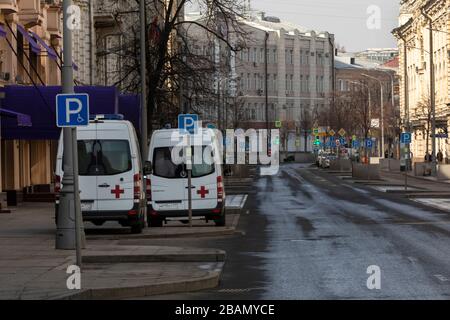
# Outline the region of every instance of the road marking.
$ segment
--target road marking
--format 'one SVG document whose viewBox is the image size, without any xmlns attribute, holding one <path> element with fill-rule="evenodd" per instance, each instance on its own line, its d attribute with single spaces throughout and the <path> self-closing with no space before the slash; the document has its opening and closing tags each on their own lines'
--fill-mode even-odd
<svg viewBox="0 0 450 320">
<path fill-rule="evenodd" d="M 439 274 L 435 274 L 434 276 L 442 282 L 446 282 L 450 281 L 450 279 L 443 275 Z"/>
<path fill-rule="evenodd" d="M 448 198 L 416 198 L 410 200 L 423 204 L 427 206 L 446 211 L 450 211 L 450 199 Z"/>
</svg>

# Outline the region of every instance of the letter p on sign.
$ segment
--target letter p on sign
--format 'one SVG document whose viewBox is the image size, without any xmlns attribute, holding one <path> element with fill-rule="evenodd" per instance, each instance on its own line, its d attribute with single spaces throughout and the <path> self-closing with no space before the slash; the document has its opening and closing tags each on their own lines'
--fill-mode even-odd
<svg viewBox="0 0 450 320">
<path fill-rule="evenodd" d="M 87 126 L 89 123 L 89 96 L 86 94 L 59 94 L 56 98 L 56 118 L 58 127 L 70 127 Z"/>
</svg>

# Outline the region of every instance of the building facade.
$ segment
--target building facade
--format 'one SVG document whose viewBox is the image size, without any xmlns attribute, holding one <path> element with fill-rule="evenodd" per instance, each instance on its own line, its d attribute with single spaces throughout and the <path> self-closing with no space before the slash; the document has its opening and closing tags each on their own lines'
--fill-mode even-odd
<svg viewBox="0 0 450 320">
<path fill-rule="evenodd" d="M 226 89 L 222 93 L 227 95 L 231 100 L 236 101 L 239 106 L 230 112 L 231 116 L 238 117 L 239 122 L 228 119 L 228 123 L 243 128 L 266 128 L 268 124 L 271 129 L 277 125 L 281 131 L 282 149 L 289 151 L 312 151 L 312 136 L 308 140 L 305 147 L 303 143 L 303 132 L 310 130 L 314 124 L 313 118 L 320 110 L 329 106 L 334 88 L 333 74 L 334 70 L 333 54 L 334 50 L 334 36 L 327 32 L 318 32 L 285 22 L 275 17 L 268 17 L 261 13 L 256 16 L 250 16 L 246 19 L 238 21 L 246 34 L 246 40 L 242 47 L 237 53 L 231 52 L 226 58 L 230 65 L 229 73 L 225 77 Z M 217 113 L 212 107 L 206 114 L 206 118 L 213 121 Z M 206 36 L 200 32 L 191 32 L 195 35 L 194 41 L 201 42 Z M 266 80 L 267 84 L 267 111 L 266 108 Z M 210 49 L 217 50 L 218 45 Z M 222 103 L 217 106 L 224 109 Z M 216 78 L 215 87 L 219 83 Z M 306 123 L 305 118 L 309 119 Z"/>
<path fill-rule="evenodd" d="M 60 70 L 61 62 L 60 57 L 62 46 L 60 1 L 26 0 L 0 0 L 0 102 L 2 123 L 5 118 L 13 114 L 7 110 L 8 106 L 1 103 L 4 97 L 3 87 L 8 85 L 33 86 L 59 85 L 61 80 Z M 52 141 L 35 139 L 4 139 L 2 136 L 0 164 L 1 170 L 0 192 L 7 190 L 21 190 L 32 185 L 50 184 L 53 170 L 52 153 L 56 146 Z"/>
<path fill-rule="evenodd" d="M 344 111 L 343 115 L 336 116 L 333 120 L 340 122 L 337 126 L 342 127 L 351 135 L 355 135 L 361 138 L 373 137 L 377 140 L 376 150 L 373 150 L 374 155 L 380 155 L 381 145 L 381 121 L 384 124 L 385 138 L 385 151 L 390 155 L 398 156 L 399 126 L 400 119 L 399 102 L 398 58 L 395 53 L 391 54 L 394 58 L 385 62 L 381 59 L 367 58 L 364 54 L 356 53 L 345 53 L 337 52 L 335 58 L 335 105 L 347 110 L 336 110 L 337 113 Z M 352 103 L 351 99 L 358 100 L 356 107 L 347 109 L 348 105 Z M 365 103 L 368 109 L 366 113 L 353 109 L 362 107 Z M 381 118 L 381 106 L 383 106 L 383 122 Z M 383 101 L 381 101 L 381 86 L 383 90 Z M 379 50 L 373 49 L 371 50 L 379 53 Z M 362 95 L 364 99 L 360 100 Z"/>
<path fill-rule="evenodd" d="M 431 87 L 435 87 L 436 135 L 436 152 L 441 150 L 447 162 L 450 157 L 450 148 L 447 136 L 450 125 L 449 88 L 449 78 L 450 74 L 448 53 L 450 42 L 450 23 L 449 14 L 450 2 L 446 0 L 402 0 L 399 18 L 399 27 L 392 32 L 398 40 L 400 51 L 400 67 L 399 71 L 401 88 L 401 110 L 404 128 L 413 132 L 412 152 L 416 161 L 423 161 L 426 153 L 432 151 L 432 101 Z M 430 65 L 433 59 L 433 66 Z"/>
</svg>

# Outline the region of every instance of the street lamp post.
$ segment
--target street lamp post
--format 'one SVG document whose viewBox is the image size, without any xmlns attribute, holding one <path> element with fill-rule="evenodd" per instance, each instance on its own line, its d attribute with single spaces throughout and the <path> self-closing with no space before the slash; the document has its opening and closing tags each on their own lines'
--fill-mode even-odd
<svg viewBox="0 0 450 320">
<path fill-rule="evenodd" d="M 145 0 L 140 0 L 139 7 L 140 13 L 140 66 L 141 88 L 141 150 L 141 154 L 143 161 L 147 161 L 148 151 L 148 130 L 147 107 L 147 90 L 146 63 L 146 11 Z"/>
<path fill-rule="evenodd" d="M 382 81 L 372 76 L 366 74 L 362 74 L 362 76 L 372 79 L 378 82 L 380 86 L 380 90 L 381 94 L 380 93 L 381 99 L 380 98 L 381 105 L 381 143 L 380 158 L 382 158 L 384 154 L 385 145 L 384 140 L 384 93 Z"/>
<path fill-rule="evenodd" d="M 434 61 L 434 51 L 433 34 L 433 30 L 432 25 L 433 21 L 431 17 L 426 13 L 424 8 L 422 8 L 422 15 L 428 20 L 429 26 L 429 47 L 430 67 L 429 65 L 430 71 L 430 98 L 432 119 L 431 123 L 432 141 L 432 173 L 435 177 L 437 171 L 436 152 L 436 119 L 435 96 L 435 84 Z"/>
</svg>

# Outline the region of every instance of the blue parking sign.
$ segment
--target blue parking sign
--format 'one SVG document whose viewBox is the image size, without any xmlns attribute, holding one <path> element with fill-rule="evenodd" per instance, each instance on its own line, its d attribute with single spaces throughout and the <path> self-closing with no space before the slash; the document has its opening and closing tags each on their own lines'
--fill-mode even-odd
<svg viewBox="0 0 450 320">
<path fill-rule="evenodd" d="M 373 140 L 371 139 L 366 139 L 365 143 L 366 147 L 367 148 L 371 149 L 373 146 Z"/>
<path fill-rule="evenodd" d="M 87 126 L 89 123 L 89 98 L 88 94 L 58 94 L 56 97 L 56 118 L 58 127 L 70 127 Z"/>
<path fill-rule="evenodd" d="M 197 114 L 179 114 L 178 117 L 178 128 L 181 130 L 185 130 L 191 134 L 195 134 L 197 133 L 198 125 L 199 118 Z"/>
<path fill-rule="evenodd" d="M 352 143 L 353 148 L 355 148 L 355 149 L 360 147 L 360 141 L 358 140 L 353 140 Z"/>
<path fill-rule="evenodd" d="M 412 134 L 409 132 L 405 132 L 401 134 L 401 143 L 406 144 L 410 144 L 412 141 Z"/>
</svg>

